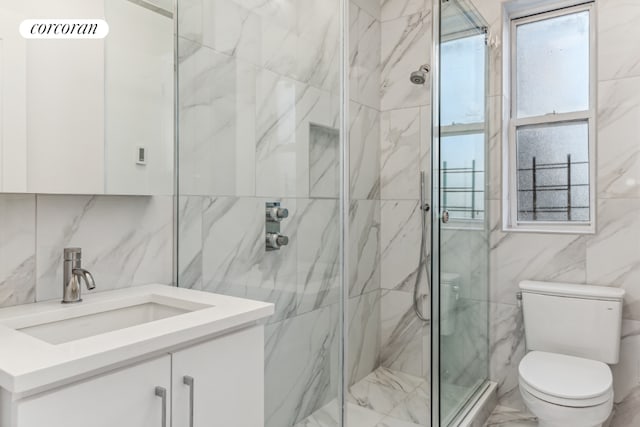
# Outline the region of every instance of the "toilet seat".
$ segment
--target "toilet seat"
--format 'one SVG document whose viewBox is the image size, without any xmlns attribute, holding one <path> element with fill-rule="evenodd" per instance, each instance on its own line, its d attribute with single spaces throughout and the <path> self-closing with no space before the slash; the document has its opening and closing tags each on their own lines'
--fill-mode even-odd
<svg viewBox="0 0 640 427">
<path fill-rule="evenodd" d="M 546 402 L 567 407 L 581 408 L 599 405 L 605 403 L 613 397 L 612 388 L 612 376 L 610 368 L 602 362 L 566 355 L 537 351 L 532 351 L 523 358 L 519 365 L 520 386 L 534 397 Z"/>
</svg>

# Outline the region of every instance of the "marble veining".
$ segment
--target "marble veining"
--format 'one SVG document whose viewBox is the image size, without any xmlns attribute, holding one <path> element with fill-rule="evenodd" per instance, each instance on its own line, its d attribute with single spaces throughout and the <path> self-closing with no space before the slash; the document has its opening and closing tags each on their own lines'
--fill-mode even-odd
<svg viewBox="0 0 640 427">
<path fill-rule="evenodd" d="M 256 195 L 277 197 L 288 196 L 307 196 L 309 191 L 309 129 L 310 123 L 333 128 L 337 127 L 337 108 L 332 107 L 336 101 L 329 93 L 273 73 L 264 69 L 260 74 L 257 86 L 256 145 Z"/>
<path fill-rule="evenodd" d="M 430 44 L 432 20 L 430 7 L 414 14 L 383 22 L 381 26 L 382 39 L 381 54 L 382 61 L 381 82 L 381 111 L 399 108 L 413 107 L 430 104 L 430 85 L 426 84 L 421 87 L 412 84 L 407 77 L 411 70 L 417 70 L 421 65 L 431 63 L 431 48 Z"/>
<path fill-rule="evenodd" d="M 256 83 L 258 71 L 255 66 L 234 57 L 219 53 L 208 47 L 180 38 L 179 48 L 186 46 L 180 53 L 180 106 L 180 191 L 182 195 L 253 195 L 255 191 L 255 175 Z M 236 166 L 230 171 L 231 164 Z M 231 104 L 237 108 L 228 108 Z"/>
<path fill-rule="evenodd" d="M 340 31 L 339 22 L 339 0 L 333 0 L 315 1 L 311 2 L 298 0 L 296 21 L 297 31 L 299 35 L 296 50 L 296 75 L 297 79 L 318 88 L 335 93 L 339 90 Z"/>
<path fill-rule="evenodd" d="M 260 1 L 246 0 L 187 0 L 179 4 L 179 21 L 181 36 L 219 52 L 249 62 L 254 65 L 320 88 L 333 91 L 337 89 L 338 78 L 339 40 L 338 2 L 334 0 L 299 4 L 301 0 Z"/>
<path fill-rule="evenodd" d="M 484 426 L 487 427 L 537 427 L 538 423 L 537 418 L 530 414 L 529 413 L 498 405 L 490 415 Z"/>
<path fill-rule="evenodd" d="M 426 337 L 422 330 L 429 327 L 418 319 L 413 310 L 413 298 L 412 293 L 396 291 L 383 290 L 381 308 L 381 346 L 380 357 L 382 366 L 416 376 L 423 376 L 423 359 L 427 356 L 423 355 L 423 346 L 422 342 Z"/>
<path fill-rule="evenodd" d="M 372 108 L 380 109 L 381 96 L 380 91 L 381 67 L 381 24 L 379 20 L 362 9 L 351 3 L 350 9 L 352 13 L 350 29 L 351 44 L 350 49 L 350 62 L 351 82 L 350 91 L 351 99 Z"/>
<path fill-rule="evenodd" d="M 622 286 L 627 292 L 625 296 L 623 317 L 627 319 L 640 320 L 640 293 L 636 290 L 638 281 L 640 277 L 640 260 L 637 254 L 640 247 L 640 199 L 602 199 L 598 204 L 598 215 L 599 233 L 587 241 L 586 250 L 587 283 L 609 286 Z"/>
<path fill-rule="evenodd" d="M 92 271 L 100 291 L 151 283 L 172 284 L 173 201 L 171 196 L 147 197 L 112 196 L 84 196 L 38 195 L 37 220 L 38 239 L 36 243 L 37 259 L 37 299 L 41 300 L 62 297 L 62 249 L 66 247 L 81 247 L 83 251 L 83 267 Z"/>
<path fill-rule="evenodd" d="M 356 103 L 350 102 L 350 118 L 351 122 L 350 133 L 350 175 L 351 199 L 380 199 L 380 112 Z"/>
<path fill-rule="evenodd" d="M 461 393 L 457 393 L 457 396 L 463 396 L 476 387 L 479 379 L 487 378 L 489 361 L 487 351 L 488 338 L 486 329 L 489 319 L 489 314 L 486 299 L 477 300 L 461 297 L 457 299 L 453 296 L 456 301 L 454 307 L 442 312 L 441 317 L 443 326 L 448 325 L 446 329 L 442 329 L 440 344 L 442 354 L 447 356 L 441 359 L 441 365 L 443 389 L 447 387 L 465 390 Z M 446 304 L 447 299 L 442 299 Z"/>
<path fill-rule="evenodd" d="M 373 17 L 378 20 L 382 19 L 381 18 L 381 4 L 380 0 L 352 0 L 351 2 L 355 5 L 364 10 Z"/>
<path fill-rule="evenodd" d="M 385 289 L 393 289 L 412 292 L 419 263 L 420 237 L 420 212 L 417 201 L 382 201 L 381 208 L 382 227 L 381 234 L 381 287 Z"/>
<path fill-rule="evenodd" d="M 640 77 L 617 80 L 603 81 L 598 84 L 598 141 L 607 141 L 607 144 L 599 144 L 597 153 L 598 183 L 598 198 L 627 198 L 640 196 L 640 154 L 635 137 L 640 129 L 637 118 L 640 113 Z"/>
<path fill-rule="evenodd" d="M 350 296 L 360 295 L 380 288 L 380 229 L 381 225 L 380 212 L 380 202 L 375 200 L 353 200 L 350 205 L 350 287 Z"/>
<path fill-rule="evenodd" d="M 36 293 L 36 276 L 35 272 L 36 262 L 35 246 L 36 242 L 36 195 L 18 195 L 2 194 L 0 198 L 0 249 L 0 307 L 29 303 L 35 301 Z"/>
<path fill-rule="evenodd" d="M 380 0 L 381 14 L 381 20 L 386 21 L 393 19 L 414 14 L 428 8 L 428 0 Z"/>
<path fill-rule="evenodd" d="M 264 211 L 266 202 L 275 201 L 270 198 L 202 197 L 189 196 L 181 202 L 182 211 L 191 224 L 183 224 L 183 257 L 188 263 L 181 270 L 181 279 L 190 283 L 201 280 L 203 290 L 271 302 L 276 305 L 276 313 L 270 321 L 281 320 L 338 303 L 339 277 L 339 254 L 338 201 L 334 199 L 274 199 L 290 210 L 290 215 L 282 224 L 281 232 L 290 238 L 289 245 L 278 252 L 266 252 L 264 245 Z M 373 201 L 362 201 L 362 208 L 354 211 L 354 228 L 362 230 L 362 246 L 353 245 L 355 258 L 354 281 L 363 292 L 377 289 L 379 281 L 376 266 L 369 258 L 377 254 L 377 204 Z"/>
<path fill-rule="evenodd" d="M 587 276 L 586 256 L 587 252 L 587 239 L 584 235 L 568 234 L 520 233 L 503 232 L 502 228 L 500 201 L 492 201 L 490 205 L 491 226 L 490 245 L 490 262 L 491 278 L 490 295 L 491 301 L 507 304 L 516 304 L 515 296 L 518 289 L 518 283 L 522 280 L 563 281 L 574 283 L 585 283 Z"/>
<path fill-rule="evenodd" d="M 339 298 L 340 281 L 339 236 L 339 204 L 337 200 L 325 199 L 327 200 L 314 199 L 306 201 L 298 201 L 298 220 L 297 238 L 299 242 L 297 248 L 297 274 L 298 312 L 306 312 L 330 305 L 338 304 Z"/>
<path fill-rule="evenodd" d="M 202 215 L 204 198 L 199 196 L 180 196 L 178 201 L 179 205 L 178 217 L 179 237 L 178 266 L 179 270 L 178 275 L 180 287 L 185 287 L 191 289 L 202 290 Z"/>
<path fill-rule="evenodd" d="M 350 426 L 359 427 L 428 427 L 430 423 L 428 418 L 430 413 L 428 391 L 428 382 L 422 378 L 384 368 L 378 368 L 349 388 L 346 406 L 346 417 Z M 337 403 L 333 401 L 300 422 L 294 427 L 333 427 L 338 425 Z"/>
<path fill-rule="evenodd" d="M 519 390 L 518 364 L 526 352 L 525 346 L 524 325 L 521 311 L 517 306 L 490 302 L 489 306 L 490 323 L 489 350 L 490 361 L 489 366 L 489 377 L 498 383 L 498 398 L 501 405 L 521 410 L 525 409 Z"/>
<path fill-rule="evenodd" d="M 381 151 L 380 155 L 381 185 L 381 199 L 419 199 L 419 186 L 420 156 L 415 154 L 420 153 L 420 108 L 415 108 L 388 111 L 381 114 Z"/>
<path fill-rule="evenodd" d="M 597 4 L 598 18 L 598 80 L 620 79 L 640 75 L 640 48 L 635 41 L 638 30 L 637 23 L 640 18 L 640 4 L 630 1 L 624 1 L 606 0 Z"/>
<path fill-rule="evenodd" d="M 269 320 L 273 322 L 295 315 L 297 311 L 296 255 L 297 251 L 296 225 L 293 221 L 283 224 L 282 232 L 291 238 L 288 248 L 275 254 L 265 252 L 264 243 L 264 215 L 265 203 L 270 199 L 242 198 L 207 198 L 203 206 L 202 217 L 202 259 L 204 260 L 202 273 L 204 290 L 275 303 L 277 313 Z M 293 199 L 278 200 L 290 210 L 291 217 L 295 218 L 297 204 Z"/>
<path fill-rule="evenodd" d="M 267 387 L 265 398 L 266 427 L 278 427 L 295 424 L 324 406 L 336 397 L 338 389 L 338 338 L 336 308 L 326 307 L 303 315 L 298 318 L 289 319 L 267 326 L 265 333 L 266 337 L 265 360 L 265 380 Z"/>
<path fill-rule="evenodd" d="M 349 377 L 349 384 L 353 384 L 360 380 L 375 370 L 379 365 L 380 339 L 380 291 L 376 290 L 366 294 L 354 297 L 349 299 L 349 326 L 347 339 L 349 347 L 348 355 L 349 357 L 348 367 Z"/>
</svg>

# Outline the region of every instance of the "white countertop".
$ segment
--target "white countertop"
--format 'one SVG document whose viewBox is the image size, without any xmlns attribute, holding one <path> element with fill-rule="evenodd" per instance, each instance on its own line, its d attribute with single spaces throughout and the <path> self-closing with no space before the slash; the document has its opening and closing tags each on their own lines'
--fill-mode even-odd
<svg viewBox="0 0 640 427">
<path fill-rule="evenodd" d="M 55 300 L 0 309 L 0 387 L 12 393 L 25 393 L 42 390 L 105 371 L 173 348 L 265 320 L 274 312 L 273 304 L 163 285 L 147 285 L 118 290 L 94 293 L 85 292 L 81 303 L 66 306 Z M 56 345 L 45 342 L 15 329 L 31 325 L 39 317 L 66 319 L 71 315 L 75 317 L 118 308 L 124 300 L 142 303 L 159 300 L 163 298 L 179 299 L 188 304 L 211 306 L 179 315 Z"/>
</svg>

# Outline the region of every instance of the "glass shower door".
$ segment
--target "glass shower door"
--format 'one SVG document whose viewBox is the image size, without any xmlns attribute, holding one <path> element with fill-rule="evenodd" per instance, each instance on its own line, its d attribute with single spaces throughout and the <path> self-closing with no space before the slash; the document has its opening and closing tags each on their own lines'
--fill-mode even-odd
<svg viewBox="0 0 640 427">
<path fill-rule="evenodd" d="M 200 0 L 179 0 L 177 4 L 178 98 L 178 143 L 177 282 L 180 287 L 273 303 L 275 312 L 266 322 L 264 336 L 264 427 L 291 427 L 323 420 L 323 425 L 339 426 L 341 405 L 342 338 L 345 214 L 347 218 L 344 164 L 345 151 L 344 66 L 344 0 Z"/>
<path fill-rule="evenodd" d="M 487 133 L 486 119 L 487 103 L 486 89 L 487 65 L 486 27 L 481 17 L 470 4 L 462 0 L 441 2 L 439 52 L 439 119 L 433 168 L 435 177 L 438 181 L 434 227 L 438 228 L 435 233 L 434 249 L 438 252 L 437 260 L 438 296 L 438 320 L 435 324 L 439 350 L 439 422 L 441 426 L 457 425 L 475 399 L 488 377 L 488 239 L 486 191 Z"/>
</svg>

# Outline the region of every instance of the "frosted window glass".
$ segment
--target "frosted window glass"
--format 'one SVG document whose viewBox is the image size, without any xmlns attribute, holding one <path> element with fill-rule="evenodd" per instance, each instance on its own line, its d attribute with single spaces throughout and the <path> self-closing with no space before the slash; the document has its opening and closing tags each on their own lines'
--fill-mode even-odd
<svg viewBox="0 0 640 427">
<path fill-rule="evenodd" d="M 570 14 L 517 26 L 516 44 L 517 118 L 536 116 L 554 113 L 562 113 L 589 110 L 589 11 Z"/>
<path fill-rule="evenodd" d="M 464 124 L 484 122 L 485 108 L 485 34 L 443 42 L 441 46 L 441 126 L 446 126 L 454 124 Z"/>
<path fill-rule="evenodd" d="M 518 202 L 518 220 L 525 221 L 586 221 L 590 220 L 589 199 L 589 162 L 588 121 L 580 121 L 566 123 L 520 127 L 517 131 L 517 180 Z"/>
<path fill-rule="evenodd" d="M 464 219 L 484 219 L 484 182 L 485 174 L 484 170 L 485 164 L 484 147 L 485 136 L 483 132 L 478 134 L 454 135 L 443 135 L 441 139 L 442 179 L 442 207 L 449 212 L 451 218 Z"/>
</svg>

